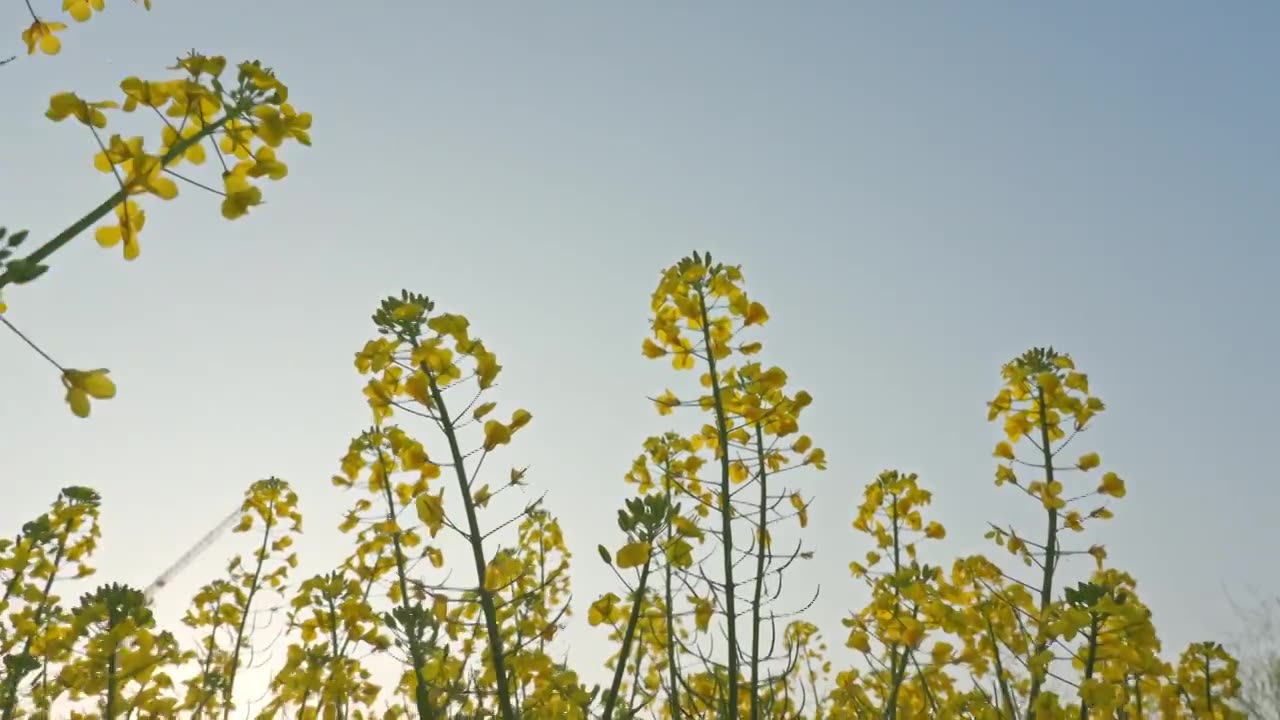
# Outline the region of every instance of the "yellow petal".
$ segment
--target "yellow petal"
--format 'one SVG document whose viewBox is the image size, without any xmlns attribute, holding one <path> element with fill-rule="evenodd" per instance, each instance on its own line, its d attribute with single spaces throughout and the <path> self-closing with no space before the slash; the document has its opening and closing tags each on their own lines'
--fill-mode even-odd
<svg viewBox="0 0 1280 720">
<path fill-rule="evenodd" d="M 625 545 L 616 553 L 615 558 L 616 566 L 623 569 L 637 567 L 644 564 L 649 560 L 651 549 L 649 544 L 645 543 L 636 542 Z"/>
<path fill-rule="evenodd" d="M 88 394 L 97 399 L 109 399 L 114 397 L 116 393 L 116 387 L 112 380 L 107 376 L 108 371 L 104 370 L 94 370 L 86 374 L 83 379 L 82 386 Z"/>
<path fill-rule="evenodd" d="M 511 438 L 511 433 L 509 428 L 501 422 L 494 420 L 489 420 L 484 427 L 484 441 L 483 446 L 486 451 L 491 451 L 499 445 L 508 443 Z"/>
<path fill-rule="evenodd" d="M 97 228 L 95 232 L 95 239 L 100 246 L 104 248 L 108 248 L 112 247 L 120 242 L 122 236 L 120 226 L 108 225 Z"/>
<path fill-rule="evenodd" d="M 90 413 L 90 403 L 88 394 L 82 389 L 75 387 L 67 388 L 66 401 L 75 415 L 82 418 L 88 417 Z"/>
<path fill-rule="evenodd" d="M 59 39 L 50 32 L 41 36 L 39 42 L 39 47 L 42 52 L 49 55 L 54 55 L 60 53 L 61 44 Z"/>
<path fill-rule="evenodd" d="M 81 22 L 87 21 L 92 16 L 92 11 L 87 2 L 79 1 L 74 1 L 70 2 L 64 2 L 64 8 L 76 21 Z"/>
</svg>

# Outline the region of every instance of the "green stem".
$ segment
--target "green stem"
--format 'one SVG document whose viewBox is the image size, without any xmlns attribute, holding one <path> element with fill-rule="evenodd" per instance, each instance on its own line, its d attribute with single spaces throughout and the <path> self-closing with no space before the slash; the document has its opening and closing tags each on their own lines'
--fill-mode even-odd
<svg viewBox="0 0 1280 720">
<path fill-rule="evenodd" d="M 910 647 L 904 647 L 902 656 L 898 657 L 898 642 L 890 646 L 891 671 L 890 678 L 892 684 L 887 705 L 884 714 L 884 718 L 895 718 L 897 714 L 897 705 L 901 685 L 905 677 L 906 667 L 910 657 Z M 898 495 L 890 492 L 891 508 L 891 519 L 893 535 L 893 562 L 895 579 L 901 574 L 901 557 L 900 524 L 898 514 Z M 901 589 L 895 581 L 895 595 L 894 616 L 896 620 L 901 615 Z"/>
<path fill-rule="evenodd" d="M 939 716 L 939 710 L 937 701 L 924 670 L 920 665 L 915 656 L 912 656 L 912 664 L 916 671 L 927 700 L 935 718 Z"/>
<path fill-rule="evenodd" d="M 117 670 L 118 662 L 119 642 L 114 637 L 114 630 L 122 618 L 117 617 L 117 607 L 113 603 L 108 612 L 108 619 L 107 634 L 112 640 L 108 662 L 106 684 L 106 694 L 103 716 L 104 720 L 114 720 L 116 715 L 116 705 L 118 690 Z"/>
<path fill-rule="evenodd" d="M 198 720 L 202 715 L 204 708 L 215 693 L 210 681 L 213 658 L 217 649 L 216 626 L 210 630 L 205 647 L 205 658 L 201 664 L 200 681 L 200 686 L 203 692 L 201 699 L 193 710 L 192 715 L 193 720 Z M 220 598 L 214 605 L 211 617 L 216 618 L 220 617 L 220 610 L 222 603 Z"/>
<path fill-rule="evenodd" d="M 485 618 L 499 704 L 503 720 L 516 720 L 505 661 L 504 646 L 493 593 L 485 584 L 487 563 L 483 546 L 483 539 L 458 437 L 434 373 L 424 362 L 420 368 L 428 379 L 430 392 L 439 420 L 439 424 L 449 443 L 454 468 L 468 524 L 469 539 L 478 580 L 478 593 Z"/>
<path fill-rule="evenodd" d="M 760 475 L 759 479 L 760 491 L 759 498 L 757 552 L 752 604 L 752 640 L 750 664 L 751 682 L 750 714 L 751 720 L 760 720 L 760 680 L 759 676 L 760 652 L 760 626 L 761 604 L 767 549 L 767 476 L 762 428 L 757 422 L 755 426 L 756 444 L 756 451 Z"/>
<path fill-rule="evenodd" d="M 228 720 L 231 709 L 232 696 L 247 625 L 253 600 L 260 588 L 261 574 L 266 561 L 271 532 L 274 526 L 274 513 L 265 518 L 262 540 L 256 558 L 255 568 L 238 624 L 225 684 L 223 688 L 223 720 Z"/>
<path fill-rule="evenodd" d="M 628 620 L 613 677 L 603 713 L 603 720 L 612 720 L 626 666 L 646 591 L 648 578 L 652 564 L 652 552 L 643 567 Z"/>
<path fill-rule="evenodd" d="M 1212 686 L 1211 663 L 1211 657 L 1207 648 L 1204 653 L 1205 665 L 1205 681 L 1206 707 L 1209 717 L 1213 718 L 1213 697 Z"/>
<path fill-rule="evenodd" d="M 60 535 L 52 569 L 47 577 L 41 593 L 41 599 L 32 620 L 39 625 L 50 606 L 50 594 L 67 547 L 72 524 L 68 522 L 64 527 L 64 533 Z M 4 697 L 6 702 L 3 714 L 3 720 L 12 720 L 16 709 L 18 685 L 21 681 L 21 677 L 16 668 L 12 668 L 6 679 Z M 19 657 L 28 655 L 33 642 L 34 637 L 28 634 Z"/>
<path fill-rule="evenodd" d="M 384 480 L 383 485 L 384 499 L 387 504 L 387 520 L 395 525 L 391 534 L 397 573 L 397 580 L 400 593 L 400 606 L 404 610 L 406 621 L 405 634 L 408 643 L 415 679 L 414 694 L 420 720 L 426 720 L 436 717 L 432 706 L 423 669 L 427 660 L 417 631 L 415 618 L 409 598 L 407 561 L 401 541 L 401 532 L 396 522 L 397 510 L 389 479 L 388 465 L 381 446 L 378 447 L 378 457 Z"/>
<path fill-rule="evenodd" d="M 1094 671 L 1098 646 L 1099 628 L 1099 616 L 1095 613 L 1091 613 L 1089 643 L 1084 672 L 1084 682 L 1092 678 Z M 1089 704 L 1082 699 L 1080 707 L 1079 720 L 1088 720 L 1089 714 Z"/>
<path fill-rule="evenodd" d="M 91 227 L 123 201 L 127 199 L 126 189 L 120 188 L 103 202 L 60 233 L 22 259 L 28 263 L 39 263 L 83 232 Z M 166 166 L 192 146 L 211 135 L 232 119 L 232 115 L 224 114 L 221 118 L 205 126 L 196 134 L 182 139 L 168 150 L 161 158 L 160 163 L 162 167 Z M 0 277 L 0 289 L 15 281 L 11 272 L 4 272 Z"/>
<path fill-rule="evenodd" d="M 1042 583 L 1040 594 L 1040 614 L 1034 655 L 1040 655 L 1048 646 L 1044 627 L 1048 610 L 1052 601 L 1053 583 L 1057 560 L 1058 512 L 1056 508 L 1047 508 L 1048 522 Z M 1050 487 L 1054 481 L 1053 456 L 1049 431 L 1048 414 L 1044 392 L 1042 388 L 1038 391 L 1039 423 L 1042 455 L 1044 460 L 1045 484 Z M 1031 684 L 1028 702 L 1027 720 L 1036 720 L 1035 703 L 1040 693 L 1044 677 L 1044 671 L 1032 672 Z"/>
<path fill-rule="evenodd" d="M 675 620 L 673 605 L 673 570 L 671 562 L 664 564 L 665 576 L 664 594 L 665 598 L 665 624 L 669 680 L 670 684 L 669 694 L 669 716 L 671 720 L 680 720 L 679 701 L 679 675 L 678 671 L 674 624 Z M 664 468 L 664 481 L 667 507 L 672 507 L 672 489 L 670 479 L 665 477 L 671 473 L 669 465 Z M 672 523 L 667 523 L 666 533 L 667 547 L 671 546 L 673 539 Z"/>
<path fill-rule="evenodd" d="M 999 644 L 995 634 L 994 627 L 988 614 L 985 618 L 992 650 L 993 658 L 1000 689 L 1005 705 L 1008 709 L 1011 717 L 1015 716 L 1016 708 L 1003 666 Z"/>
<path fill-rule="evenodd" d="M 736 627 L 736 588 L 733 572 L 732 510 L 730 492 L 730 467 L 728 431 L 720 379 L 710 334 L 710 320 L 704 291 L 699 287 L 698 294 L 702 334 L 707 356 L 716 421 L 718 452 L 721 467 L 720 490 L 720 508 L 727 631 L 728 658 L 727 663 L 727 700 L 726 705 L 728 720 L 739 720 L 738 696 L 739 674 L 739 663 Z"/>
<path fill-rule="evenodd" d="M 330 640 L 335 662 L 340 663 L 343 657 L 339 652 L 339 642 L 338 631 L 339 615 L 335 604 L 333 595 L 328 592 L 326 587 L 325 597 L 330 613 L 329 619 L 330 629 Z M 348 701 L 337 708 L 337 720 L 345 720 L 349 704 L 349 696 L 347 696 Z"/>
</svg>

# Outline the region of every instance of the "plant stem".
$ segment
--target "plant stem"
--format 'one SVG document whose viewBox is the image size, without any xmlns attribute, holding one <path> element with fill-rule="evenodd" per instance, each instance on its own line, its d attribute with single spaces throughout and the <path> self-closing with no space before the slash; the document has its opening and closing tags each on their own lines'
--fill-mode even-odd
<svg viewBox="0 0 1280 720">
<path fill-rule="evenodd" d="M 640 610 L 643 603 L 647 587 L 648 578 L 652 564 L 652 552 L 642 568 L 641 575 L 633 602 L 614 673 L 603 713 L 603 720 L 612 720 L 618 697 L 623 676 L 633 640 L 636 627 L 639 621 Z"/>
<path fill-rule="evenodd" d="M 720 509 L 723 557 L 728 654 L 727 665 L 727 700 L 726 705 L 728 720 L 739 720 L 738 694 L 739 678 L 739 663 L 736 627 L 736 587 L 733 574 L 732 510 L 730 492 L 730 467 L 728 429 L 720 379 L 710 337 L 710 320 L 704 291 L 699 287 L 698 294 L 702 334 L 707 355 L 716 422 L 718 444 L 717 451 L 721 467 L 720 490 Z"/>
<path fill-rule="evenodd" d="M 47 577 L 40 596 L 41 599 L 33 617 L 33 622 L 39 625 L 50 604 L 50 594 L 68 542 L 68 536 L 71 531 L 71 521 L 65 525 L 63 534 L 59 537 L 59 541 L 51 571 Z M 12 720 L 16 709 L 18 686 L 22 680 L 16 668 L 11 668 L 6 679 L 4 696 L 6 703 L 3 714 L 3 720 Z M 24 643 L 23 649 L 19 657 L 25 656 L 29 653 L 34 637 L 29 634 Z"/>
<path fill-rule="evenodd" d="M 760 618 L 765 566 L 768 552 L 767 507 L 768 498 L 767 489 L 767 476 L 762 429 L 758 421 L 755 425 L 756 453 L 760 472 L 759 482 L 760 490 L 759 499 L 756 565 L 752 604 L 752 639 L 750 663 L 750 720 L 760 720 L 760 700 L 759 696 L 760 680 L 759 675 L 760 653 Z"/>
<path fill-rule="evenodd" d="M 46 352 L 2 315 L 0 315 L 0 322 L 10 329 L 15 335 L 29 346 L 44 359 L 53 365 L 61 372 L 65 372 L 64 368 Z"/>
<path fill-rule="evenodd" d="M 1047 509 L 1048 517 L 1048 525 L 1045 546 L 1045 556 L 1040 597 L 1040 616 L 1037 628 L 1037 638 L 1034 648 L 1034 656 L 1044 652 L 1048 645 L 1045 635 L 1044 625 L 1048 609 L 1052 601 L 1053 583 L 1057 560 L 1058 510 L 1052 507 Z M 1045 394 L 1041 387 L 1037 395 L 1039 414 L 1038 422 L 1041 438 L 1041 447 L 1046 475 L 1045 484 L 1050 487 L 1054 481 L 1054 470 Z M 1035 703 L 1040 693 L 1044 672 L 1033 672 L 1028 700 L 1027 720 L 1036 720 Z"/>
<path fill-rule="evenodd" d="M 668 668 L 670 687 L 668 694 L 670 720 L 680 720 L 679 701 L 679 678 L 675 640 L 673 598 L 673 570 L 671 562 L 667 562 L 664 567 L 665 575 L 664 593 L 665 597 L 665 622 Z M 667 507 L 672 507 L 672 489 L 670 479 L 666 476 L 672 473 L 668 464 L 664 469 L 664 481 Z M 671 546 L 673 536 L 672 523 L 668 522 L 666 529 L 667 547 Z"/>
<path fill-rule="evenodd" d="M 904 647 L 901 656 L 898 655 L 898 643 L 894 642 L 890 647 L 890 677 L 891 683 L 889 699 L 884 713 L 884 718 L 896 718 L 898 699 L 901 685 L 905 677 L 906 668 L 910 655 L 910 647 Z M 894 574 L 897 578 L 901 572 L 900 521 L 898 515 L 898 495 L 891 492 L 891 518 L 893 534 L 893 554 Z M 901 612 L 901 589 L 895 585 L 894 619 L 898 618 Z"/>
<path fill-rule="evenodd" d="M 1097 655 L 1100 619 L 1096 613 L 1091 613 L 1091 616 L 1088 651 L 1084 671 L 1084 682 L 1090 680 L 1093 676 Z M 1079 720 L 1088 720 L 1089 714 L 1089 704 L 1082 699 L 1080 707 Z"/>
<path fill-rule="evenodd" d="M 260 547 L 256 554 L 256 564 L 237 628 L 225 684 L 223 688 L 223 720 L 227 720 L 230 714 L 234 685 L 239 665 L 239 661 L 244 642 L 244 636 L 253 600 L 260 587 L 262 569 L 265 565 L 271 532 L 274 526 L 274 513 L 270 513 L 264 523 L 264 529 Z"/>
<path fill-rule="evenodd" d="M 127 199 L 127 191 L 122 187 L 92 210 L 53 238 L 22 259 L 29 263 L 38 263 L 51 255 L 112 211 L 118 204 Z M 225 113 L 221 118 L 205 126 L 197 133 L 189 137 L 183 138 L 161 157 L 160 163 L 161 167 L 166 166 L 192 146 L 215 132 L 233 118 Z M 7 271 L 0 275 L 0 289 L 15 281 L 11 272 Z"/>
<path fill-rule="evenodd" d="M 407 562 L 401 541 L 401 532 L 397 523 L 391 534 L 397 573 L 397 580 L 400 593 L 400 605 L 409 621 L 405 628 L 415 680 L 414 694 L 420 720 L 427 720 L 436 716 L 431 705 L 425 677 L 423 673 L 426 657 L 420 642 L 409 599 Z M 397 515 L 395 501 L 389 480 L 383 480 L 384 499 L 387 504 L 387 519 L 394 524 Z M 378 450 L 378 457 L 384 479 L 389 478 L 388 465 L 380 444 Z"/>
<path fill-rule="evenodd" d="M 106 695 L 103 716 L 104 720 L 114 720 L 116 713 L 116 701 L 118 692 L 117 681 L 117 674 L 119 643 L 118 639 L 114 638 L 114 630 L 121 619 L 117 617 L 118 608 L 113 602 L 108 610 L 107 636 L 112 638 L 108 662 L 106 684 Z"/>
<path fill-rule="evenodd" d="M 517 716 L 513 708 L 505 660 L 502 634 L 497 615 L 493 594 L 485 585 L 487 563 L 483 546 L 483 536 L 481 532 L 461 449 L 453 422 L 449 414 L 435 375 L 424 362 L 420 369 L 428 379 L 431 396 L 436 408 L 440 426 L 449 443 L 454 468 L 468 523 L 469 539 L 478 581 L 478 593 L 487 628 L 490 655 L 494 670 L 496 687 L 501 714 L 504 720 L 516 720 Z"/>
</svg>

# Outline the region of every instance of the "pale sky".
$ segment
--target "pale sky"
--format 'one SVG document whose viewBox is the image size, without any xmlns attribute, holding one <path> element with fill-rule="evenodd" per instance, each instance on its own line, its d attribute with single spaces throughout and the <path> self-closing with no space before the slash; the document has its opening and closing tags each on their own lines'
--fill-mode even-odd
<svg viewBox="0 0 1280 720">
<path fill-rule="evenodd" d="M 99 579 L 144 585 L 226 514 L 252 480 L 275 474 L 294 483 L 307 518 L 302 571 L 318 572 L 340 561 L 349 544 L 333 530 L 353 498 L 329 486 L 349 439 L 370 423 L 351 356 L 373 333 L 368 316 L 382 297 L 408 286 L 467 316 L 504 365 L 502 403 L 529 408 L 535 421 L 488 466 L 497 481 L 510 465 L 532 465 L 527 477 L 561 519 L 575 558 L 574 654 L 583 673 L 597 678 L 603 634 L 586 627 L 586 604 L 612 584 L 593 548 L 620 542 L 613 514 L 627 491 L 621 479 L 645 437 L 670 427 L 644 398 L 697 383 L 641 356 L 650 293 L 661 269 L 697 247 L 744 268 L 749 290 L 772 311 L 763 355 L 816 397 L 804 427 L 828 451 L 830 470 L 794 479 L 816 502 L 806 540 L 818 556 L 790 577 L 798 595 L 823 586 L 813 617 L 840 646 L 840 618 L 866 598 L 846 569 L 870 547 L 849 528 L 863 485 L 886 467 L 921 473 L 954 553 L 983 552 L 986 520 L 1033 522 L 1023 503 L 991 483 L 999 427 L 984 420 L 1003 362 L 1038 343 L 1071 352 L 1109 408 L 1079 442 L 1129 482 L 1112 523 L 1084 539 L 1108 544 L 1112 564 L 1135 574 L 1172 657 L 1188 642 L 1238 633 L 1227 595 L 1280 594 L 1271 551 L 1280 544 L 1272 455 L 1280 252 L 1280 109 L 1273 78 L 1280 61 L 1280 4 L 1162 2 L 1044 4 L 734 3 L 442 3 L 156 0 L 152 13 L 118 0 L 99 18 L 67 30 L 59 57 L 21 58 L 0 70 L 0 222 L 47 239 L 115 189 L 90 166 L 95 144 L 84 128 L 43 117 L 50 93 L 72 89 L 91 99 L 118 97 L 117 82 L 132 73 L 157 80 L 186 49 L 264 60 L 290 87 L 295 106 L 314 114 L 314 148 L 287 147 L 290 177 L 264 189 L 268 203 L 234 224 L 221 219 L 216 198 L 186 186 L 171 204 L 148 198 L 141 257 L 131 265 L 85 236 L 55 256 L 46 278 L 6 293 L 11 319 L 69 367 L 109 367 L 121 390 L 86 422 L 68 413 L 56 374 L 8 333 L 0 333 L 0 448 L 5 458 L 0 523 L 11 534 L 69 484 L 90 484 L 106 496 Z M 174 626 L 189 594 L 249 544 L 226 536 L 158 599 L 159 617 Z M 2 15 L 10 55 L 27 21 L 16 3 Z M 157 139 L 159 127 L 130 119 L 123 128 Z"/>
</svg>

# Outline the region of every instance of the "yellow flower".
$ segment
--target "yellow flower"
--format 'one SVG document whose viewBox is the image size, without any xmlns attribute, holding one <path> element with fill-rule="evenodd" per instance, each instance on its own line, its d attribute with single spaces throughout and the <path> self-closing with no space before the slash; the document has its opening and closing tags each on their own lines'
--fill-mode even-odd
<svg viewBox="0 0 1280 720">
<path fill-rule="evenodd" d="M 767 323 L 769 316 L 764 306 L 757 302 L 751 302 L 745 315 L 744 325 L 755 325 Z"/>
<path fill-rule="evenodd" d="M 486 451 L 491 451 L 500 445 L 510 442 L 511 436 L 511 429 L 507 426 L 500 422 L 495 420 L 486 421 L 484 428 L 484 439 L 483 446 Z"/>
<path fill-rule="evenodd" d="M 1017 484 L 1017 480 L 1016 475 L 1010 466 L 1000 465 L 996 467 L 995 479 L 996 486 L 1000 486 L 1007 482 Z"/>
<path fill-rule="evenodd" d="M 1047 509 L 1059 509 L 1065 506 L 1065 500 L 1061 499 L 1061 494 L 1063 487 L 1061 483 L 1057 481 L 1040 485 L 1038 494 L 1042 501 L 1043 506 Z"/>
<path fill-rule="evenodd" d="M 937 642 L 934 646 L 931 652 L 931 658 L 934 664 L 941 665 L 949 662 L 955 649 L 949 643 L 943 642 Z"/>
<path fill-rule="evenodd" d="M 935 521 L 931 521 L 925 528 L 925 534 L 928 538 L 935 539 L 943 539 L 946 535 L 945 527 L 941 524 Z"/>
<path fill-rule="evenodd" d="M 678 538 L 668 546 L 666 550 L 666 555 L 668 560 L 672 566 L 680 568 L 689 568 L 693 563 L 692 546 L 687 542 Z"/>
<path fill-rule="evenodd" d="M 695 349 L 691 341 L 682 336 L 677 338 L 678 349 L 672 352 L 672 368 L 678 370 L 689 370 L 695 368 Z"/>
<path fill-rule="evenodd" d="M 104 108 L 117 108 L 118 104 L 111 101 L 87 102 L 71 92 L 60 92 L 50 98 L 49 108 L 46 112 L 46 116 L 57 123 L 73 115 L 83 124 L 102 129 L 107 123 L 105 115 L 100 110 Z"/>
<path fill-rule="evenodd" d="M 1064 521 L 1064 527 L 1075 532 L 1083 532 L 1083 518 L 1078 511 L 1071 511 L 1066 514 Z"/>
<path fill-rule="evenodd" d="M 1114 472 L 1105 473 L 1097 490 L 1098 493 L 1117 498 L 1123 498 L 1126 493 L 1126 489 L 1124 481 Z"/>
<path fill-rule="evenodd" d="M 116 389 L 105 368 L 86 371 L 67 369 L 63 371 L 62 380 L 67 391 L 66 401 L 75 415 L 82 418 L 88 417 L 90 413 L 90 398 L 106 400 L 115 397 Z"/>
<path fill-rule="evenodd" d="M 256 135 L 271 147 L 279 147 L 287 137 L 292 137 L 302 144 L 309 146 L 311 143 L 308 131 L 313 121 L 310 113 L 297 113 L 287 102 L 278 107 L 263 105 L 254 108 L 253 113 L 259 122 L 256 128 Z"/>
<path fill-rule="evenodd" d="M 143 137 L 132 137 L 126 140 L 117 134 L 113 134 L 108 141 L 105 151 L 94 156 L 94 167 L 104 173 L 111 173 L 113 166 L 120 165 L 130 160 L 134 157 L 143 155 Z"/>
<path fill-rule="evenodd" d="M 708 627 L 714 611 L 712 604 L 709 600 L 694 597 L 690 600 L 694 603 L 695 611 L 695 623 L 698 629 L 705 631 Z"/>
<path fill-rule="evenodd" d="M 104 0 L 63 0 L 63 10 L 67 12 L 78 22 L 83 22 L 89 20 L 93 11 L 101 12 L 104 8 Z"/>
<path fill-rule="evenodd" d="M 436 535 L 442 527 L 445 518 L 443 508 L 443 489 L 438 495 L 422 494 L 415 500 L 416 510 L 420 520 L 426 525 L 432 537 Z"/>
<path fill-rule="evenodd" d="M 226 195 L 222 203 L 221 212 L 226 219 L 233 220 L 245 215 L 251 207 L 262 203 L 262 194 L 260 189 L 252 185 L 245 176 L 234 173 L 227 173 L 223 175 Z"/>
<path fill-rule="evenodd" d="M 804 459 L 803 464 L 816 466 L 815 467 L 820 470 L 826 470 L 826 463 L 825 452 L 820 448 L 815 449 Z"/>
<path fill-rule="evenodd" d="M 1014 451 L 1011 444 L 1005 441 L 1002 441 L 997 444 L 993 453 L 993 456 L 1010 460 L 1014 460 Z"/>
<path fill-rule="evenodd" d="M 189 124 L 180 132 L 168 124 L 162 128 L 162 142 L 161 155 L 167 155 L 172 147 L 182 141 L 197 136 L 201 131 L 196 124 Z M 197 142 L 187 147 L 183 153 L 172 160 L 175 165 L 183 159 L 197 165 L 202 164 L 206 158 L 203 143 Z"/>
<path fill-rule="evenodd" d="M 62 23 L 36 20 L 32 25 L 22 32 L 22 38 L 28 48 L 28 54 L 34 54 L 37 46 L 44 54 L 53 55 L 60 51 L 61 43 L 54 33 L 65 30 L 67 26 Z"/>
<path fill-rule="evenodd" d="M 513 433 L 528 424 L 532 417 L 530 412 L 524 409 L 518 409 L 513 412 L 511 422 L 509 427 Z"/>
<path fill-rule="evenodd" d="M 492 385 L 502 367 L 497 361 L 494 354 L 487 351 L 477 343 L 477 347 L 470 353 L 476 360 L 475 374 L 480 388 L 485 389 Z"/>
<path fill-rule="evenodd" d="M 140 249 L 137 239 L 137 234 L 143 227 L 145 223 L 145 212 L 139 208 L 134 201 L 129 200 L 116 206 L 115 212 L 118 219 L 117 224 L 100 226 L 95 232 L 95 239 L 102 248 L 109 248 L 119 244 L 123 239 L 123 251 L 125 260 L 133 260 L 138 256 Z"/>
<path fill-rule="evenodd" d="M 176 65 L 169 69 L 185 69 L 193 78 L 197 78 L 204 74 L 214 77 L 220 76 L 225 69 L 226 59 L 222 56 L 206 56 L 194 54 L 179 59 Z"/>
<path fill-rule="evenodd" d="M 665 355 L 667 351 L 655 343 L 649 338 L 645 338 L 642 344 L 642 352 L 645 357 L 651 358 L 657 358 Z"/>
<path fill-rule="evenodd" d="M 799 493 L 792 493 L 789 499 L 791 504 L 796 511 L 801 528 L 807 527 L 808 521 L 807 505 L 803 500 Z"/>
<path fill-rule="evenodd" d="M 846 646 L 864 653 L 871 653 L 870 637 L 867 633 L 859 631 L 853 631 L 846 642 Z"/>
<path fill-rule="evenodd" d="M 1098 570 L 1102 570 L 1103 564 L 1107 557 L 1107 553 L 1104 547 L 1098 545 L 1094 545 L 1089 548 L 1087 552 L 1094 557 Z"/>
<path fill-rule="evenodd" d="M 469 320 L 462 315 L 443 313 L 428 320 L 427 326 L 442 336 L 451 336 L 458 343 L 464 345 L 468 342 L 468 329 L 470 325 Z"/>
<path fill-rule="evenodd" d="M 180 91 L 180 85 L 172 81 L 144 81 L 132 75 L 121 82 L 119 87 L 127 95 L 122 109 L 126 112 L 133 112 L 139 104 L 149 107 L 161 108 Z"/>
<path fill-rule="evenodd" d="M 159 157 L 143 153 L 134 156 L 125 163 L 127 174 L 124 183 L 130 194 L 151 193 L 162 199 L 172 199 L 178 195 L 178 189 L 175 182 L 162 175 L 164 168 Z"/>
<path fill-rule="evenodd" d="M 1068 388 L 1076 390 L 1087 395 L 1089 391 L 1088 379 L 1086 374 L 1077 372 L 1070 372 L 1067 376 L 1065 384 Z"/>
<path fill-rule="evenodd" d="M 261 146 L 254 153 L 252 159 L 241 161 L 231 172 L 256 178 L 266 176 L 273 180 L 280 180 L 287 175 L 288 169 L 286 164 L 276 159 L 275 151 L 271 147 Z"/>
<path fill-rule="evenodd" d="M 660 415 L 667 415 L 671 414 L 673 408 L 679 406 L 680 402 L 678 398 L 674 395 L 670 389 L 668 389 L 654 401 Z"/>
<path fill-rule="evenodd" d="M 1095 452 L 1091 452 L 1080 457 L 1077 463 L 1077 467 L 1084 472 L 1095 468 L 1100 465 L 1100 456 Z"/>
<path fill-rule="evenodd" d="M 591 626 L 596 626 L 604 622 L 609 622 L 614 614 L 614 609 L 615 605 L 619 600 L 618 596 L 613 593 L 609 593 L 599 598 L 590 605 L 588 613 L 588 621 Z"/>
<path fill-rule="evenodd" d="M 521 562 L 508 551 L 499 552 L 486 569 L 484 581 L 484 587 L 492 593 L 506 588 L 514 583 L 523 572 L 524 568 Z"/>
<path fill-rule="evenodd" d="M 651 549 L 649 543 L 633 542 L 625 545 L 615 554 L 615 562 L 618 567 L 624 569 L 638 567 L 644 564 L 649 560 Z"/>
</svg>

